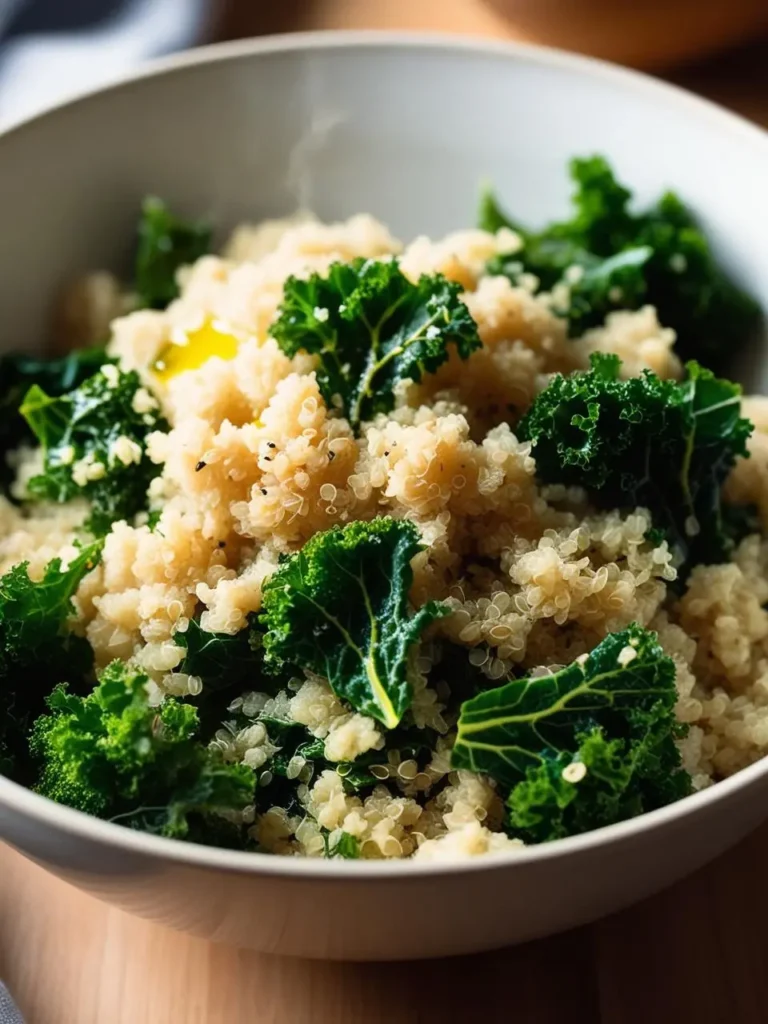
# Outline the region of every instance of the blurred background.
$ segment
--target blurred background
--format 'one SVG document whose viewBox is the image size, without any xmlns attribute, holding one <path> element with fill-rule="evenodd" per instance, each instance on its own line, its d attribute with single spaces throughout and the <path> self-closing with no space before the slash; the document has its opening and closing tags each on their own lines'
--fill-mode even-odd
<svg viewBox="0 0 768 1024">
<path fill-rule="evenodd" d="M 583 52 L 655 72 L 768 124 L 768 0 L 276 0 L 27 0 L 0 0 L 0 121 L 25 116 L 80 89 L 101 85 L 145 60 L 209 42 L 269 33 L 332 28 L 434 30 L 464 35 L 526 40 Z"/>
</svg>

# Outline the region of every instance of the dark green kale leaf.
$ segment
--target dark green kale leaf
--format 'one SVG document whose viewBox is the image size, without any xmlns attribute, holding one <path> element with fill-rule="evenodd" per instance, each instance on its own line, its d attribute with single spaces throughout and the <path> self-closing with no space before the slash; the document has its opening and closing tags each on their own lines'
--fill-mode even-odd
<svg viewBox="0 0 768 1024">
<path fill-rule="evenodd" d="M 381 517 L 369 522 L 356 522 L 315 535 L 299 552 L 289 557 L 265 583 L 260 624 L 264 631 L 265 663 L 268 669 L 290 664 L 325 676 L 336 694 L 363 713 L 372 716 L 391 729 L 397 725 L 411 702 L 411 688 L 406 672 L 408 652 L 427 625 L 446 611 L 434 601 L 409 616 L 408 595 L 413 576 L 410 562 L 420 549 L 417 530 L 410 522 Z"/>
<path fill-rule="evenodd" d="M 288 814 L 304 816 L 307 810 L 299 799 L 297 790 L 301 782 L 306 781 L 307 775 L 301 773 L 308 769 L 310 778 L 316 778 L 324 769 L 337 767 L 328 763 L 324 755 L 324 740 L 315 738 L 305 726 L 295 721 L 261 713 L 255 718 L 247 716 L 236 710 L 228 716 L 224 713 L 218 718 L 217 729 L 222 727 L 233 735 L 258 723 L 267 729 L 269 745 L 277 749 L 257 771 L 258 784 L 255 796 L 255 807 L 259 814 L 275 806 L 283 808 Z"/>
<path fill-rule="evenodd" d="M 647 267 L 647 302 L 656 306 L 661 324 L 674 328 L 677 334 L 676 349 L 683 359 L 695 358 L 716 369 L 724 367 L 755 333 L 761 318 L 761 309 L 754 299 L 736 286 L 717 264 L 706 237 L 698 226 L 692 214 L 674 193 L 666 193 L 654 208 L 639 219 L 637 244 L 650 246 L 654 254 Z"/>
<path fill-rule="evenodd" d="M 568 318 L 572 337 L 601 322 L 612 309 L 635 309 L 648 302 L 656 307 L 661 323 L 676 330 L 678 352 L 684 359 L 694 356 L 718 368 L 748 341 L 761 317 L 757 303 L 734 285 L 716 263 L 707 240 L 691 213 L 674 193 L 667 193 L 649 210 L 635 215 L 629 210 L 630 192 L 617 181 L 608 163 L 600 157 L 572 160 L 569 170 L 575 187 L 571 220 L 552 223 L 539 232 L 529 231 L 508 219 L 491 193 L 482 193 L 479 215 L 480 226 L 492 231 L 508 226 L 521 237 L 522 249 L 508 255 L 496 257 L 488 264 L 488 273 L 506 275 L 515 283 L 523 272 L 535 274 L 546 291 L 564 283 L 572 289 L 572 302 L 560 312 Z M 581 282 L 574 283 L 570 276 L 574 267 L 585 272 Z M 631 252 L 635 255 L 616 265 L 611 260 Z"/>
<path fill-rule="evenodd" d="M 158 411 L 138 413 L 132 404 L 142 382 L 134 371 L 123 372 L 110 365 L 90 377 L 75 389 L 59 397 L 51 396 L 36 384 L 28 391 L 20 410 L 44 451 L 44 472 L 29 480 L 28 489 L 31 497 L 61 503 L 80 497 L 87 498 L 91 507 L 87 526 L 96 535 L 106 534 L 114 521 L 130 518 L 147 507 L 147 488 L 160 469 L 146 455 L 145 442 L 150 431 L 168 429 L 168 425 Z"/>
<path fill-rule="evenodd" d="M 433 373 L 448 357 L 451 344 L 463 359 L 481 345 L 476 326 L 465 304 L 459 298 L 462 288 L 439 275 L 422 277 L 413 285 L 400 270 L 396 261 L 359 260 L 331 265 L 326 278 L 315 273 L 305 280 L 290 277 L 285 283 L 283 304 L 271 330 L 282 350 L 291 356 L 302 350 L 319 355 L 318 382 L 324 397 L 330 404 L 340 400 L 343 411 L 355 428 L 378 412 L 389 412 L 394 405 L 396 384 L 406 379 L 420 381 L 424 373 Z"/>
<path fill-rule="evenodd" d="M 595 354 L 589 372 L 555 377 L 536 399 L 519 426 L 519 437 L 533 441 L 538 475 L 543 481 L 585 487 L 596 501 L 608 508 L 642 506 L 650 510 L 655 528 L 663 530 L 684 561 L 692 563 L 724 561 L 733 545 L 723 521 L 720 490 L 737 457 L 746 455 L 752 424 L 741 416 L 740 386 L 716 377 L 692 361 L 687 367 L 687 378 L 681 383 L 660 379 L 650 372 L 627 380 L 619 380 L 620 360 L 616 356 Z"/>
<path fill-rule="evenodd" d="M 216 633 L 203 630 L 197 620 L 191 620 L 186 630 L 177 632 L 174 636 L 175 642 L 185 650 L 184 658 L 177 671 L 202 678 L 204 688 L 219 690 L 241 688 L 258 689 L 261 682 L 262 656 L 262 637 L 255 627 L 256 616 L 252 615 L 246 627 L 235 634 Z"/>
<path fill-rule="evenodd" d="M 648 246 L 639 246 L 623 250 L 614 256 L 596 261 L 586 260 L 580 265 L 581 275 L 569 285 L 568 307 L 564 312 L 568 317 L 571 333 L 577 335 L 602 324 L 609 313 L 617 308 L 634 309 L 642 305 L 647 294 L 646 269 L 654 251 Z"/>
<path fill-rule="evenodd" d="M 565 274 L 573 267 L 599 269 L 604 261 L 567 241 L 556 239 L 535 239 L 531 238 L 526 241 L 525 248 L 511 253 L 494 255 L 486 264 L 486 273 L 492 276 L 505 276 L 515 285 L 520 284 L 524 274 L 534 274 L 542 290 L 550 291 L 565 281 Z M 557 309 L 558 315 L 567 315 L 568 309 Z"/>
<path fill-rule="evenodd" d="M 334 762 L 325 757 L 325 739 L 315 737 L 301 724 L 260 715 L 258 720 L 266 726 L 271 742 L 278 746 L 279 750 L 270 760 L 267 767 L 277 777 L 287 777 L 289 764 L 296 756 L 311 764 L 314 777 L 326 770 L 334 770 L 342 780 L 345 790 L 350 793 L 359 793 L 381 784 L 382 780 L 371 771 L 372 766 L 387 764 L 387 752 L 382 750 L 371 750 L 359 756 L 353 761 Z M 420 730 L 402 725 L 388 735 L 387 750 L 398 750 L 401 760 L 414 759 L 421 766 L 427 764 L 432 756 L 431 745 Z M 271 790 L 269 799 L 274 802 Z"/>
<path fill-rule="evenodd" d="M 627 730 L 627 710 L 648 712 L 660 702 L 668 709 L 671 726 L 676 695 L 674 662 L 662 650 L 655 634 L 634 624 L 622 631 L 608 635 L 589 655 L 552 674 L 511 680 L 500 687 L 482 692 L 462 705 L 452 757 L 453 767 L 486 773 L 504 785 L 513 786 L 523 779 L 530 767 L 539 767 L 545 755 L 577 750 L 577 737 L 594 727 L 602 727 L 611 739 Z"/>
<path fill-rule="evenodd" d="M 267 767 L 273 775 L 282 778 L 288 778 L 289 764 L 296 758 L 301 758 L 306 762 L 311 762 L 316 771 L 321 771 L 329 765 L 325 758 L 325 740 L 314 737 L 305 726 L 295 722 L 272 718 L 260 715 L 258 721 L 262 722 L 267 729 L 270 742 L 280 747 L 270 760 Z"/>
<path fill-rule="evenodd" d="M 70 694 L 65 686 L 58 686 L 47 700 L 51 711 L 37 720 L 32 731 L 31 749 L 43 764 L 36 790 L 53 800 L 122 825 L 167 836 L 229 845 L 237 843 L 237 828 L 219 817 L 223 813 L 237 814 L 254 801 L 255 773 L 245 765 L 224 763 L 214 749 L 199 741 L 197 711 L 191 706 L 169 697 L 157 708 L 148 704 L 147 677 L 121 662 L 114 662 L 102 672 L 98 686 L 84 698 Z"/>
<path fill-rule="evenodd" d="M 627 209 L 632 193 L 617 181 L 611 168 L 605 159 L 599 156 L 576 158 L 570 162 L 570 173 L 574 185 L 572 218 L 567 222 L 551 225 L 547 231 L 552 237 L 570 241 L 596 255 L 606 257 L 616 253 L 631 243 L 634 231 L 634 219 Z"/>
<path fill-rule="evenodd" d="M 662 650 L 655 634 L 633 624 L 625 630 L 609 635 L 586 657 L 551 675 L 513 680 L 500 687 L 481 693 L 462 705 L 452 763 L 455 768 L 484 772 L 510 790 L 509 802 L 513 832 L 540 841 L 587 830 L 664 805 L 689 793 L 691 782 L 683 768 L 675 741 L 685 732 L 675 719 L 675 664 Z"/>
<path fill-rule="evenodd" d="M 441 639 L 439 645 L 433 645 L 433 663 L 429 675 L 430 687 L 442 691 L 447 687 L 451 707 L 455 707 L 480 692 L 493 686 L 493 682 L 473 665 L 469 659 L 470 650 L 475 650 L 459 643 L 455 643 Z M 490 649 L 485 647 L 488 657 L 491 657 Z"/>
<path fill-rule="evenodd" d="M 534 273 L 543 289 L 550 290 L 564 279 L 570 267 L 597 270 L 606 258 L 614 256 L 632 243 L 633 221 L 627 210 L 630 193 L 616 181 L 608 164 L 600 157 L 572 160 L 570 170 L 575 189 L 573 196 L 573 217 L 569 221 L 551 224 L 540 232 L 533 232 L 508 218 L 491 192 L 487 188 L 481 196 L 478 221 L 480 228 L 494 232 L 505 226 L 520 236 L 522 248 L 508 257 L 495 257 L 489 264 L 489 273 L 503 273 L 516 281 L 521 272 Z"/>
<path fill-rule="evenodd" d="M 253 613 L 248 619 L 247 625 L 236 634 L 215 633 L 202 629 L 197 620 L 191 620 L 186 630 L 174 633 L 174 641 L 186 651 L 176 671 L 198 677 L 202 683 L 201 693 L 188 698 L 197 709 L 200 721 L 200 735 L 209 739 L 227 718 L 232 700 L 246 690 L 263 692 L 276 690 L 284 680 L 265 675 L 263 664 L 263 638 L 257 627 L 257 616 Z M 245 727 L 250 721 L 244 721 L 240 724 Z"/>
<path fill-rule="evenodd" d="M 494 256 L 485 267 L 488 274 L 506 277 L 516 285 L 525 273 L 535 273 L 542 288 L 549 290 L 555 289 L 553 307 L 556 314 L 567 317 L 571 336 L 579 336 L 590 328 L 601 325 L 609 313 L 618 309 L 634 309 L 642 305 L 647 295 L 647 266 L 654 252 L 648 245 L 624 249 L 612 257 L 600 258 L 560 240 L 543 240 L 539 242 L 530 242 L 524 254 Z M 559 297 L 556 286 L 566 283 L 564 305 Z"/>
<path fill-rule="evenodd" d="M 7 454 L 25 443 L 33 444 L 34 436 L 18 410 L 30 387 L 35 384 L 42 388 L 50 395 L 57 397 L 78 386 L 109 360 L 103 348 L 90 348 L 75 351 L 62 358 L 47 360 L 23 354 L 10 354 L 0 357 L 0 487 L 7 493 L 14 474 L 7 461 Z"/>
<path fill-rule="evenodd" d="M 85 639 L 70 632 L 67 623 L 74 611 L 72 597 L 83 578 L 99 561 L 101 545 L 97 543 L 84 548 L 64 569 L 59 558 L 49 563 L 41 579 L 35 583 L 29 577 L 26 563 L 19 564 L 0 578 L 0 773 L 28 782 L 27 736 L 32 720 L 44 710 L 46 696 L 65 675 L 79 687 L 93 667 L 93 652 Z"/>
<path fill-rule="evenodd" d="M 757 506 L 753 505 L 723 503 L 722 508 L 723 529 L 728 539 L 728 543 L 731 550 L 735 549 L 746 537 L 752 534 L 758 534 L 762 532 L 761 518 Z"/>
<path fill-rule="evenodd" d="M 629 715 L 631 736 L 627 739 L 607 739 L 599 727 L 576 737 L 577 751 L 543 757 L 542 765 L 527 770 L 526 778 L 512 789 L 508 801 L 510 828 L 514 835 L 528 843 L 544 842 L 585 832 L 631 818 L 674 802 L 691 792 L 690 778 L 680 768 L 678 748 L 668 738 L 680 731 L 677 726 L 670 726 L 667 710 L 660 704 L 649 711 Z"/>
<path fill-rule="evenodd" d="M 325 740 L 315 738 L 304 725 L 297 722 L 260 714 L 256 720 L 266 727 L 270 743 L 278 749 L 264 765 L 260 772 L 256 801 L 257 811 L 262 812 L 275 805 L 285 809 L 286 813 L 304 815 L 306 810 L 298 798 L 297 789 L 300 782 L 297 772 L 308 766 L 313 778 L 327 768 L 335 766 L 326 761 L 324 754 Z M 236 728 L 243 728 L 253 724 L 253 720 L 237 721 Z"/>
<path fill-rule="evenodd" d="M 150 196 L 144 201 L 138 228 L 138 243 L 135 266 L 135 288 L 139 305 L 143 307 L 163 309 L 178 296 L 177 271 L 182 267 L 191 264 L 210 251 L 211 239 L 211 230 L 208 224 L 201 222 L 185 222 L 175 217 L 161 200 Z"/>
<path fill-rule="evenodd" d="M 384 763 L 386 758 L 382 752 L 369 753 L 352 762 L 330 763 L 327 767 L 332 767 L 342 779 L 345 790 L 352 793 L 358 793 L 371 789 L 380 784 L 381 780 L 370 771 L 371 765 Z"/>
</svg>

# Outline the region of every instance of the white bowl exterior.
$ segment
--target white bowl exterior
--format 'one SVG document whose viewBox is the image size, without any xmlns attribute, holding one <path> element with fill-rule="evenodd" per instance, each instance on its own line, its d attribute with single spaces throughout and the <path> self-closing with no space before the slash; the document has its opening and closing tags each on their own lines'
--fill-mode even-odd
<svg viewBox="0 0 768 1024">
<path fill-rule="evenodd" d="M 232 857 L 234 866 L 216 866 L 216 856 L 189 857 L 190 847 L 155 840 L 132 842 L 72 811 L 63 826 L 53 821 L 40 798 L 19 800 L 17 792 L 7 799 L 11 783 L 0 787 L 0 836 L 66 880 L 123 909 L 166 925 L 219 941 L 285 955 L 342 960 L 403 960 L 471 953 L 540 937 L 580 925 L 631 904 L 698 868 L 743 837 L 764 818 L 768 792 L 768 772 L 751 773 L 750 785 L 731 787 L 725 799 L 686 802 L 685 813 L 653 814 L 639 827 L 614 827 L 559 847 L 487 859 L 467 867 L 394 864 L 379 872 L 376 865 L 334 865 L 338 870 L 322 872 L 323 864 L 291 864 L 307 871 L 284 870 L 260 854 Z"/>
<path fill-rule="evenodd" d="M 565 164 L 573 154 L 605 153 L 643 201 L 672 186 L 696 208 L 728 265 L 768 308 L 768 188 L 768 142 L 763 134 L 699 101 L 636 75 L 584 60 L 523 47 L 370 40 L 358 46 L 336 37 L 266 41 L 211 50 L 209 59 L 182 58 L 175 67 L 84 98 L 0 136 L 0 223 L 4 224 L 0 293 L 5 347 L 36 349 L 44 336 L 49 300 L 74 272 L 126 262 L 139 201 L 145 193 L 158 193 L 183 213 L 209 216 L 222 228 L 308 206 L 325 219 L 371 211 L 407 239 L 421 232 L 436 235 L 472 224 L 478 182 L 490 177 L 513 212 L 535 223 L 566 210 Z M 656 890 L 721 852 L 765 816 L 768 774 L 762 765 L 728 786 L 728 799 L 696 798 L 645 826 L 605 831 L 561 854 L 544 850 L 455 871 L 412 872 L 407 864 L 380 871 L 285 870 L 255 855 L 247 863 L 211 851 L 207 866 L 176 855 L 170 844 L 136 844 L 119 828 L 63 825 L 79 815 L 52 815 L 0 779 L 0 834 L 63 877 L 127 909 L 207 936 L 270 951 L 316 957 L 390 959 L 470 952 L 548 934 L 602 915 Z M 757 371 L 752 384 L 764 390 L 767 374 Z"/>
</svg>

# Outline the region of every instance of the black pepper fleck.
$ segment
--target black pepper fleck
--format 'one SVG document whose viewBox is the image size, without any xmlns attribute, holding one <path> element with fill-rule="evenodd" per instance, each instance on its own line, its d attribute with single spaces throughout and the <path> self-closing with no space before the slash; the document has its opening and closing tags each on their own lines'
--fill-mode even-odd
<svg viewBox="0 0 768 1024">
<path fill-rule="evenodd" d="M 226 541 L 222 540 L 221 540 L 219 541 L 218 542 L 218 549 L 222 549 L 226 547 Z"/>
<path fill-rule="evenodd" d="M 269 441 L 268 440 L 267 445 L 267 446 L 272 449 L 273 449 L 277 448 L 276 443 Z"/>
<path fill-rule="evenodd" d="M 267 493 L 267 489 L 262 487 L 260 490 L 261 490 L 262 495 L 266 496 L 268 492 Z"/>
</svg>

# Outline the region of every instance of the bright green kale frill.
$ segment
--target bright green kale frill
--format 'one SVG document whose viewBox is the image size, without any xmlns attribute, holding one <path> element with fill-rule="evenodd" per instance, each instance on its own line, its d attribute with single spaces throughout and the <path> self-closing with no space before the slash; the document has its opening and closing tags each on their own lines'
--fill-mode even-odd
<svg viewBox="0 0 768 1024">
<path fill-rule="evenodd" d="M 201 222 L 186 222 L 175 217 L 161 200 L 150 196 L 144 201 L 138 228 L 138 243 L 135 265 L 135 290 L 138 304 L 143 307 L 163 309 L 179 295 L 177 272 L 182 266 L 190 265 L 210 251 L 211 239 L 211 230 L 208 224 Z"/>
<path fill-rule="evenodd" d="M 34 436 L 19 410 L 25 395 L 33 385 L 38 385 L 50 396 L 57 397 L 77 387 L 109 360 L 103 348 L 87 348 L 73 351 L 66 356 L 56 359 L 43 359 L 24 354 L 10 354 L 0 357 L 0 486 L 6 493 L 15 475 L 7 460 L 8 454 L 23 444 L 34 444 Z"/>
<path fill-rule="evenodd" d="M 147 507 L 147 489 L 160 468 L 150 460 L 145 450 L 146 438 L 151 431 L 167 429 L 167 424 L 158 411 L 138 412 L 135 407 L 136 394 L 142 386 L 138 373 L 121 371 L 115 366 L 108 364 L 73 390 L 58 397 L 48 394 L 36 384 L 27 393 L 20 410 L 44 451 L 44 470 L 27 483 L 29 495 L 34 499 L 63 503 L 82 496 L 90 502 L 90 513 L 87 526 L 96 535 L 105 534 L 114 521 L 130 518 Z"/>
<path fill-rule="evenodd" d="M 581 833 L 628 819 L 677 801 L 691 792 L 690 778 L 680 767 L 679 752 L 673 740 L 682 730 L 669 720 L 668 709 L 661 704 L 646 712 L 628 713 L 631 735 L 627 738 L 608 739 L 600 728 L 578 735 L 576 751 L 544 758 L 540 767 L 527 770 L 526 778 L 512 789 L 508 799 L 509 825 L 514 835 L 530 843 L 543 842 Z"/>
<path fill-rule="evenodd" d="M 163 835 L 225 845 L 237 844 L 237 828 L 221 815 L 237 816 L 254 801 L 255 773 L 246 765 L 225 763 L 216 750 L 200 742 L 196 709 L 169 696 L 156 708 L 149 703 L 146 676 L 117 661 L 102 672 L 98 686 L 85 698 L 70 694 L 64 685 L 55 689 L 47 701 L 51 712 L 36 720 L 30 746 L 43 767 L 35 790 L 56 801 L 119 824 Z"/>
<path fill-rule="evenodd" d="M 26 563 L 16 565 L 0 579 L 0 772 L 27 782 L 29 773 L 27 736 L 32 720 L 44 710 L 46 696 L 64 677 L 69 678 L 76 687 L 80 687 L 93 666 L 93 654 L 88 641 L 70 631 L 68 621 L 74 613 L 72 598 L 83 578 L 99 561 L 101 544 L 92 544 L 79 552 L 64 569 L 60 558 L 49 562 L 40 581 L 31 581 Z"/>
<path fill-rule="evenodd" d="M 619 309 L 636 309 L 647 303 L 656 307 L 661 324 L 676 330 L 678 352 L 685 358 L 695 357 L 719 368 L 751 338 L 761 313 L 755 301 L 736 287 L 716 263 L 707 240 L 690 212 L 674 193 L 667 193 L 647 211 L 636 214 L 629 210 L 631 193 L 617 181 L 610 167 L 602 157 L 572 160 L 570 169 L 574 187 L 572 219 L 553 223 L 536 233 L 508 220 L 492 193 L 486 190 L 481 197 L 479 225 L 490 232 L 507 226 L 519 234 L 520 246 L 508 255 L 495 256 L 488 264 L 488 273 L 506 275 L 515 283 L 523 272 L 535 275 L 547 292 L 555 289 L 555 308 L 567 318 L 572 337 L 602 323 L 609 312 Z M 564 303 L 559 309 L 557 285 L 563 285 Z"/>
<path fill-rule="evenodd" d="M 412 692 L 407 676 L 407 654 L 428 624 L 446 612 L 443 606 L 432 602 L 410 615 L 407 596 L 413 579 L 411 561 L 421 549 L 416 528 L 412 523 L 381 517 L 369 522 L 355 522 L 313 536 L 298 553 L 290 556 L 265 583 L 260 627 L 264 630 L 265 665 L 274 669 L 289 664 L 325 676 L 335 693 L 362 713 L 372 716 L 391 730 L 397 725 L 410 704 Z"/>
<path fill-rule="evenodd" d="M 395 260 L 356 259 L 350 262 L 332 264 L 326 277 L 314 273 L 307 280 L 291 277 L 285 282 L 283 304 L 270 330 L 284 352 L 292 357 L 301 350 L 318 355 L 317 380 L 327 403 L 338 404 L 355 428 L 377 413 L 390 411 L 394 407 L 396 386 L 404 380 L 420 381 L 425 373 L 433 373 L 449 357 L 449 346 L 454 346 L 460 358 L 466 358 L 481 345 L 475 322 L 460 297 L 461 287 L 439 275 L 421 277 L 415 285 L 406 278 Z"/>
<path fill-rule="evenodd" d="M 737 457 L 747 455 L 747 441 L 753 426 L 741 416 L 741 392 L 738 385 L 720 379 L 694 362 L 687 365 L 687 377 L 682 383 L 660 379 L 650 372 L 627 380 L 620 380 L 620 360 L 614 355 L 593 355 L 591 370 L 566 377 L 557 374 L 536 399 L 519 426 L 519 437 L 533 441 L 538 476 L 545 482 L 584 487 L 600 505 L 610 508 L 645 506 L 651 513 L 654 527 L 663 532 L 686 563 L 717 562 L 726 559 L 733 545 L 723 517 L 720 490 Z"/>
<path fill-rule="evenodd" d="M 655 634 L 634 625 L 607 637 L 589 654 L 554 674 L 517 679 L 477 695 L 462 705 L 451 765 L 487 774 L 509 791 L 510 822 L 513 833 L 529 840 L 541 841 L 588 830 L 665 805 L 689 793 L 691 780 L 682 767 L 676 742 L 685 732 L 675 719 L 675 663 L 662 650 Z"/>
</svg>

